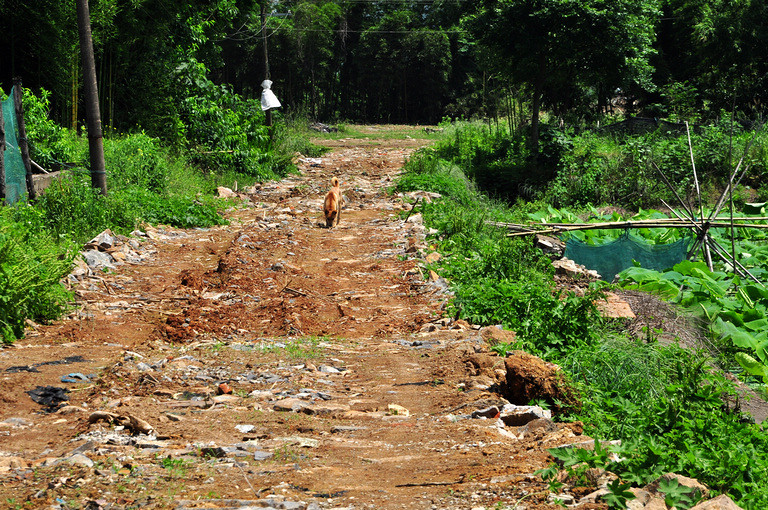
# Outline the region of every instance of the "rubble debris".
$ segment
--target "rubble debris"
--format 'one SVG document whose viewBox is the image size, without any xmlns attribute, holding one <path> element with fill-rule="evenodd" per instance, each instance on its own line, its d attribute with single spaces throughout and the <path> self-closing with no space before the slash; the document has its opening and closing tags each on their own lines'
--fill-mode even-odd
<svg viewBox="0 0 768 510">
<path fill-rule="evenodd" d="M 153 427 L 147 422 L 132 415 L 120 415 L 104 411 L 97 411 L 92 413 L 88 418 L 88 422 L 92 424 L 101 421 L 107 421 L 108 423 L 124 427 L 133 434 L 152 434 L 154 431 Z"/>
<path fill-rule="evenodd" d="M 46 407 L 45 411 L 50 413 L 56 411 L 61 407 L 63 403 L 69 400 L 69 390 L 60 387 L 50 386 L 37 386 L 37 387 L 26 392 L 30 396 L 32 400 Z"/>
</svg>

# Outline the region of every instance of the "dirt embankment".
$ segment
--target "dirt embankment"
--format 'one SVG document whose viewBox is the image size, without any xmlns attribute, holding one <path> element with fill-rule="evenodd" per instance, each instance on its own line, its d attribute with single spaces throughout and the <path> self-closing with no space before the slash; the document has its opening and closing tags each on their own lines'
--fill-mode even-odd
<svg viewBox="0 0 768 510">
<path fill-rule="evenodd" d="M 132 241 L 135 257 L 112 271 L 86 273 L 75 282 L 79 308 L 66 320 L 31 331 L 26 339 L 0 352 L 0 502 L 0 506 L 27 508 L 542 508 L 556 507 L 535 471 L 549 465 L 548 447 L 589 441 L 578 427 L 518 421 L 504 392 L 507 369 L 503 360 L 488 352 L 485 337 L 501 333 L 438 320 L 446 296 L 442 285 L 423 276 L 418 262 L 430 252 L 417 214 L 405 222 L 397 215 L 411 205 L 385 193 L 408 154 L 423 141 L 333 141 L 333 152 L 318 160 L 302 160 L 300 176 L 246 190 L 244 203 L 226 212 L 231 224 L 213 229 L 148 229 Z M 322 199 L 332 175 L 340 177 L 346 202 L 338 228 L 326 229 L 321 216 Z M 566 498 L 583 496 L 589 489 L 572 489 Z"/>
</svg>

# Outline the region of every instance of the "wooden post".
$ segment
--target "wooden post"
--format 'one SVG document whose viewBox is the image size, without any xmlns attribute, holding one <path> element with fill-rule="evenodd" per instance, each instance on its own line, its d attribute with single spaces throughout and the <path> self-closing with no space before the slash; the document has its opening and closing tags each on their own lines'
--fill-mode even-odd
<svg viewBox="0 0 768 510">
<path fill-rule="evenodd" d="M 267 10 L 267 0 L 262 0 L 261 17 L 263 41 L 263 56 L 265 71 L 265 80 L 270 80 L 270 72 L 268 54 L 266 22 Z M 271 109 L 267 109 L 265 113 L 267 126 L 271 127 L 273 123 Z M 270 137 L 271 135 L 271 129 L 270 131 Z"/>
<path fill-rule="evenodd" d="M 17 77 L 14 80 L 14 103 L 18 126 L 18 142 L 20 151 L 26 174 L 26 183 L 29 201 L 33 201 L 37 198 L 33 183 L 31 165 L 28 147 L 24 118 L 24 113 L 22 99 L 22 83 L 21 78 Z"/>
<path fill-rule="evenodd" d="M 0 200 L 4 205 L 6 196 L 5 183 L 5 170 L 4 163 L 5 141 L 5 128 L 2 105 L 0 100 Z"/>
</svg>

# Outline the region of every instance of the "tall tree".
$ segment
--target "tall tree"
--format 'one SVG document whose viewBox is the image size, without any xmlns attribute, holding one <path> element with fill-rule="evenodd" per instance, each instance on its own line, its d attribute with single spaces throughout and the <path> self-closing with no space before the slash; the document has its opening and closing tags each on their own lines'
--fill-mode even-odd
<svg viewBox="0 0 768 510">
<path fill-rule="evenodd" d="M 527 86 L 531 95 L 531 128 L 530 145 L 534 155 L 538 153 L 539 115 L 543 102 L 557 108 L 566 104 L 589 87 L 603 95 L 611 94 L 617 87 L 625 87 L 633 82 L 651 88 L 649 57 L 653 50 L 652 46 L 659 10 L 657 0 L 485 0 L 479 12 L 466 18 L 466 25 L 481 45 L 489 50 L 492 57 L 492 67 L 514 83 Z"/>
<path fill-rule="evenodd" d="M 86 111 L 88 130 L 90 165 L 91 178 L 93 187 L 99 189 L 104 196 L 107 192 L 105 163 L 103 145 L 102 131 L 95 63 L 93 48 L 88 0 L 77 0 L 77 13 L 86 100 Z"/>
<path fill-rule="evenodd" d="M 765 57 L 765 49 L 768 45 L 768 3 L 762 0 L 666 0 L 664 20 L 660 28 L 659 46 L 660 50 L 659 66 L 662 71 L 657 78 L 660 85 L 674 88 L 678 84 L 686 83 L 697 92 L 697 109 L 702 110 L 707 108 L 716 114 L 723 108 L 730 109 L 735 98 L 737 108 L 746 112 L 753 110 L 752 117 L 763 115 L 768 98 L 768 61 Z"/>
</svg>

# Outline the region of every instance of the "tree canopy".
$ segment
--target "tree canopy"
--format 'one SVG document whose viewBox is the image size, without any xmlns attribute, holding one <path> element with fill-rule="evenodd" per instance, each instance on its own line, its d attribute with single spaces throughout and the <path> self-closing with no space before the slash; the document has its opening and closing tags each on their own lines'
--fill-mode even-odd
<svg viewBox="0 0 768 510">
<path fill-rule="evenodd" d="M 104 125 L 119 130 L 143 129 L 172 140 L 184 138 L 182 122 L 191 85 L 189 70 L 202 65 L 204 79 L 248 98 L 258 98 L 265 75 L 264 46 L 266 40 L 273 88 L 287 111 L 303 112 L 319 120 L 347 119 L 352 121 L 434 123 L 446 116 L 495 116 L 500 109 L 525 108 L 535 135 L 539 110 L 547 109 L 563 120 L 595 118 L 620 100 L 628 112 L 646 112 L 655 116 L 686 115 L 704 119 L 735 103 L 738 109 L 754 119 L 763 115 L 768 64 L 762 53 L 768 44 L 768 7 L 763 0 L 483 0 L 477 3 L 460 0 L 206 0 L 90 0 L 90 4 Z M 82 125 L 82 84 L 73 0 L 0 0 L 0 29 L 4 35 L 0 48 L 0 84 L 7 91 L 14 76 L 21 76 L 26 86 L 51 90 L 52 115 L 63 125 Z"/>
</svg>

